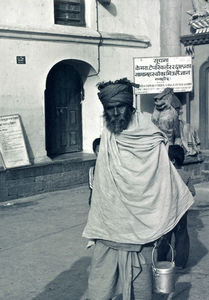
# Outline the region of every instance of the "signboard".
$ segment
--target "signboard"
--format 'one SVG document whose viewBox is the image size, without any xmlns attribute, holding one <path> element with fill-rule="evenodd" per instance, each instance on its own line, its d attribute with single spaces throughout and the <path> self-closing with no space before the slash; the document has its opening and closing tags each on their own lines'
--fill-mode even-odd
<svg viewBox="0 0 209 300">
<path fill-rule="evenodd" d="M 11 168 L 28 165 L 30 164 L 22 130 L 22 128 L 19 115 L 10 115 L 6 116 L 0 116 L 0 149 L 5 168 Z"/>
<path fill-rule="evenodd" d="M 191 56 L 182 56 L 178 57 L 156 57 L 134 58 L 134 74 L 135 82 L 141 86 L 139 88 L 135 88 L 135 94 L 153 94 L 162 92 L 165 88 L 169 87 L 174 89 L 174 92 L 187 92 L 192 91 L 193 86 L 192 75 L 192 60 Z"/>
<path fill-rule="evenodd" d="M 26 57 L 24 56 L 17 56 L 16 58 L 17 64 L 26 64 Z"/>
</svg>

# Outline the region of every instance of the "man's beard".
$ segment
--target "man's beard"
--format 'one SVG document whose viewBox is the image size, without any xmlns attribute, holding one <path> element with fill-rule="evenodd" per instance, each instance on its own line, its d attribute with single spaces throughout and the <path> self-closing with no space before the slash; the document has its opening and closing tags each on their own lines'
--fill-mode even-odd
<svg viewBox="0 0 209 300">
<path fill-rule="evenodd" d="M 105 110 L 104 113 L 104 117 L 106 121 L 106 125 L 108 129 L 111 132 L 115 134 L 120 134 L 123 130 L 127 129 L 128 126 L 130 122 L 134 111 L 132 107 L 127 107 L 126 112 L 125 110 L 124 114 L 120 114 L 116 116 L 112 115 L 114 116 L 109 115 Z"/>
</svg>

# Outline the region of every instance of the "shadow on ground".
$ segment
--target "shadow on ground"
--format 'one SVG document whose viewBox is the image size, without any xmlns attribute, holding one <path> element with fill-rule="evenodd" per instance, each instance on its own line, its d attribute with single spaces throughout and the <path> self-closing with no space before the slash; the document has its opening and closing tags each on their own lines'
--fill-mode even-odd
<svg viewBox="0 0 209 300">
<path fill-rule="evenodd" d="M 203 214 L 209 214 L 208 208 L 206 209 L 205 207 L 199 210 L 190 210 L 188 214 L 188 224 L 190 240 L 190 254 L 188 264 L 188 268 L 189 268 L 193 267 L 198 264 L 201 259 L 208 253 L 208 250 L 202 242 L 200 241 L 199 236 L 199 232 L 203 230 L 204 226 L 203 221 L 202 223 L 203 218 Z"/>
<path fill-rule="evenodd" d="M 188 300 L 190 295 L 190 290 L 192 286 L 191 283 L 187 282 L 179 282 L 178 284 L 177 282 L 175 289 L 175 293 L 173 297 L 173 299 L 184 300 Z"/>
<path fill-rule="evenodd" d="M 91 257 L 83 257 L 75 262 L 70 269 L 62 273 L 46 286 L 43 292 L 38 295 L 31 300 L 59 300 L 57 299 L 66 300 L 78 300 L 85 299 L 87 289 L 88 281 L 88 269 L 91 261 Z M 179 280 L 181 275 L 185 275 L 190 273 L 192 268 L 197 265 L 200 261 L 208 252 L 208 250 L 199 238 L 199 234 L 204 227 L 204 223 L 202 221 L 203 217 L 209 217 L 209 209 L 205 207 L 199 207 L 198 209 L 190 210 L 188 216 L 188 223 L 190 239 L 190 243 L 191 247 L 189 260 L 187 268 L 183 270 L 182 274 L 176 274 L 177 280 L 176 284 L 175 293 L 171 296 L 172 295 L 153 294 L 153 300 L 167 300 L 171 299 L 184 300 L 189 300 L 192 286 L 189 281 L 185 282 L 185 278 L 183 277 L 183 281 Z M 121 296 L 114 298 L 114 300 L 122 300 Z"/>
<path fill-rule="evenodd" d="M 87 289 L 88 279 L 88 268 L 90 264 L 91 258 L 89 257 L 83 257 L 75 262 L 69 270 L 63 272 L 45 287 L 44 291 L 32 299 L 35 300 L 56 300 L 60 299 L 65 300 L 80 300 L 85 293 Z"/>
<path fill-rule="evenodd" d="M 175 291 L 172 295 L 154 294 L 152 300 L 167 300 L 171 299 L 184 300 L 188 300 L 191 298 L 191 294 L 192 285 L 190 281 L 191 280 L 190 276 L 186 276 L 191 274 L 193 267 L 197 266 L 204 256 L 208 255 L 208 249 L 204 244 L 202 240 L 200 240 L 200 234 L 204 227 L 205 226 L 203 222 L 204 218 L 209 218 L 209 207 L 203 206 L 199 206 L 193 210 L 189 210 L 188 215 L 188 225 L 190 240 L 190 251 L 189 260 L 186 268 L 183 270 L 176 273 L 176 282 Z"/>
<path fill-rule="evenodd" d="M 191 283 L 185 282 L 178 282 L 180 283 L 176 283 L 175 292 L 176 293 L 168 294 L 158 294 L 154 293 L 152 299 L 153 300 L 167 300 L 172 299 L 185 300 L 189 300 L 189 294 L 191 287 Z"/>
</svg>

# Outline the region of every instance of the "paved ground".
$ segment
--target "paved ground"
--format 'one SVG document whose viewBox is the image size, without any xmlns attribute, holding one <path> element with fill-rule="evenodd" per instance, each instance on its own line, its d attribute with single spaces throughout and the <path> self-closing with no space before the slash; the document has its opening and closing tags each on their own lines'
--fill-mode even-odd
<svg viewBox="0 0 209 300">
<path fill-rule="evenodd" d="M 84 186 L 74 189 L 49 193 L 3 203 L 0 206 L 0 264 L 1 268 L 0 279 L 0 300 L 78 300 L 83 299 L 87 288 L 88 269 L 92 250 L 86 250 L 86 241 L 81 238 L 81 234 L 86 221 L 88 209 L 88 187 Z M 173 299 L 184 300 L 188 299 L 195 300 L 199 299 L 204 300 L 209 299 L 208 293 L 209 285 L 209 183 L 196 184 L 197 193 L 196 202 L 189 213 L 189 229 L 191 241 L 191 253 L 188 268 L 177 277 L 176 292 Z M 161 298 L 155 294 L 154 300 Z"/>
</svg>

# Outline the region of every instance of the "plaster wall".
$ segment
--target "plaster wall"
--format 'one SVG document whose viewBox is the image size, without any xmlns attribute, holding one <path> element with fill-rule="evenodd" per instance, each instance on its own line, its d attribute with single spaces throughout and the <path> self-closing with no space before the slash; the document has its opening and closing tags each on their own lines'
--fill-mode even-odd
<svg viewBox="0 0 209 300">
<path fill-rule="evenodd" d="M 0 5 L 0 33 L 5 33 L 1 37 L 0 60 L 1 67 L 0 74 L 1 89 L 0 94 L 0 107 L 1 115 L 20 114 L 23 124 L 30 158 L 36 162 L 46 160 L 45 141 L 44 93 L 47 75 L 52 67 L 57 63 L 63 60 L 75 59 L 89 63 L 93 71 L 84 81 L 85 99 L 82 103 L 83 151 L 92 152 L 92 140 L 100 135 L 102 127 L 102 107 L 97 97 L 97 90 L 96 85 L 99 81 L 115 79 L 126 77 L 133 80 L 133 57 L 146 56 L 158 56 L 160 52 L 160 12 L 159 1 L 153 0 L 134 1 L 129 2 L 116 0 L 112 0 L 110 7 L 105 7 L 98 3 L 98 25 L 96 21 L 96 2 L 92 0 L 86 0 L 86 12 L 87 28 L 81 28 L 69 26 L 55 25 L 54 21 L 53 0 L 38 0 L 34 1 L 28 0 L 1 0 Z M 134 46 L 124 45 L 117 45 L 117 39 L 122 37 L 117 33 L 124 33 L 131 36 L 144 36 L 151 41 L 150 47 L 144 48 L 139 45 Z M 60 34 L 75 35 L 75 37 L 88 37 L 84 42 L 76 42 L 60 41 L 55 38 L 50 41 L 33 37 L 34 31 L 43 34 Z M 99 33 L 96 29 L 102 32 L 113 34 L 113 41 L 107 45 L 102 45 L 98 50 Z M 26 39 L 19 37 L 11 37 L 10 34 L 14 29 L 24 31 L 30 36 Z M 16 56 L 26 56 L 26 64 L 16 64 Z"/>
<path fill-rule="evenodd" d="M 158 55 L 160 50 L 160 0 L 134 0 L 130 1 L 112 0 L 109 7 L 105 7 L 99 4 L 99 30 L 102 32 L 120 33 L 137 35 L 146 36 L 150 39 L 152 52 Z M 146 57 L 146 52 L 144 54 Z"/>
<path fill-rule="evenodd" d="M 51 68 L 58 62 L 67 59 L 77 59 L 85 61 L 97 68 L 95 64 L 95 57 L 97 57 L 97 46 L 93 45 L 89 45 L 84 47 L 78 47 L 76 43 L 68 44 L 64 44 L 49 42 L 26 41 L 9 39 L 4 39 L 1 44 L 0 55 L 0 63 L 2 67 L 0 74 L 1 89 L 0 94 L 0 107 L 1 115 L 16 114 L 20 114 L 25 130 L 28 148 L 30 157 L 36 161 L 42 160 L 45 156 L 45 127 L 44 94 L 47 75 Z M 16 64 L 16 55 L 26 56 L 26 64 Z M 88 106 L 84 112 L 84 116 L 88 115 Z"/>
<path fill-rule="evenodd" d="M 0 0 L 0 24 L 7 26 L 15 25 L 22 26 L 28 28 L 32 26 L 39 27 L 48 26 L 53 23 L 53 13 L 52 15 L 53 7 L 53 0 L 38 0 L 34 1 L 28 0 Z"/>
<path fill-rule="evenodd" d="M 127 1 L 112 0 L 110 6 L 104 6 L 98 3 L 98 28 L 101 33 L 108 32 L 112 34 L 112 37 L 117 36 L 119 37 L 118 33 L 120 33 L 149 38 L 151 42 L 151 46 L 147 48 L 112 46 L 106 45 L 100 47 L 100 71 L 98 76 L 89 78 L 86 83 L 85 87 L 86 91 L 86 95 L 85 100 L 82 105 L 84 113 L 83 116 L 83 131 L 84 135 L 83 144 L 85 151 L 92 151 L 91 144 L 94 138 L 98 137 L 101 133 L 103 124 L 102 113 L 103 115 L 103 109 L 97 97 L 97 91 L 96 84 L 100 81 L 113 80 L 124 77 L 128 77 L 130 80 L 134 80 L 133 73 L 133 57 L 143 57 L 156 56 L 160 55 L 160 5 L 159 1 L 152 0 L 140 1 L 140 6 L 138 1 L 126 2 Z M 143 105 L 141 105 L 141 97 L 137 95 L 136 105 L 143 110 L 145 110 Z M 148 101 L 149 112 L 153 109 L 153 98 L 151 97 Z M 151 6 L 153 10 L 149 10 Z"/>
<path fill-rule="evenodd" d="M 86 31 L 87 28 L 96 29 L 96 9 L 95 0 L 85 0 L 86 5 L 85 8 L 85 13 L 86 27 L 69 26 L 65 26 L 59 25 L 54 23 L 54 0 L 37 0 L 33 1 L 29 0 L 0 0 L 0 28 L 6 28 L 10 29 L 15 28 L 26 30 L 42 31 L 47 32 L 56 32 L 69 33 L 76 32 L 82 35 L 89 35 Z"/>
<path fill-rule="evenodd" d="M 100 71 L 98 75 L 88 78 L 85 84 L 85 99 L 82 104 L 83 110 L 83 131 L 84 135 L 83 144 L 85 151 L 89 152 L 93 150 L 91 144 L 94 138 L 98 137 L 101 133 L 103 125 L 103 109 L 101 104 L 97 97 L 98 89 L 96 88 L 96 84 L 101 81 L 115 80 L 124 77 L 126 77 L 134 82 L 133 69 L 133 57 L 155 56 L 155 52 L 153 52 L 152 48 L 142 49 L 138 48 L 118 47 L 114 47 L 104 46 L 100 48 Z M 137 96 L 135 105 L 144 111 L 146 111 L 141 103 L 141 97 Z M 149 112 L 151 112 L 153 108 L 153 98 L 146 104 L 150 107 Z"/>
<path fill-rule="evenodd" d="M 190 13 L 194 11 L 192 3 L 192 0 L 181 0 L 182 4 L 181 9 L 181 35 L 186 35 L 191 33 L 190 30 L 189 22 L 191 17 Z"/>
</svg>

